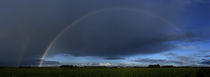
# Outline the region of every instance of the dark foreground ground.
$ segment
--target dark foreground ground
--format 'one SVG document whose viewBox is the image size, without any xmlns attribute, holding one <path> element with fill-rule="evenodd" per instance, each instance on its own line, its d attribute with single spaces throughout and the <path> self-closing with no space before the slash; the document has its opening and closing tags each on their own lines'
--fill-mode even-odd
<svg viewBox="0 0 210 77">
<path fill-rule="evenodd" d="M 210 77 L 210 68 L 0 68 L 0 77 Z"/>
</svg>

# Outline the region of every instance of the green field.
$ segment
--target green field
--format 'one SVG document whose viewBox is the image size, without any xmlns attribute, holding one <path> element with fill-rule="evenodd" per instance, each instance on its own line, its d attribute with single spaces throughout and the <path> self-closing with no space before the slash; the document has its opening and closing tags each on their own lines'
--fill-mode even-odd
<svg viewBox="0 0 210 77">
<path fill-rule="evenodd" d="M 210 77 L 210 68 L 0 68 L 0 77 Z"/>
</svg>

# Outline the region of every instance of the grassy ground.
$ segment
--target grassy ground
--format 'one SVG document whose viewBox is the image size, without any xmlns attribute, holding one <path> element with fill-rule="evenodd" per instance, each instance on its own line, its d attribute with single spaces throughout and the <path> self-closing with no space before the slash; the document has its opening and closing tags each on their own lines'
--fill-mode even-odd
<svg viewBox="0 0 210 77">
<path fill-rule="evenodd" d="M 210 68 L 0 68 L 0 77 L 210 77 Z"/>
</svg>

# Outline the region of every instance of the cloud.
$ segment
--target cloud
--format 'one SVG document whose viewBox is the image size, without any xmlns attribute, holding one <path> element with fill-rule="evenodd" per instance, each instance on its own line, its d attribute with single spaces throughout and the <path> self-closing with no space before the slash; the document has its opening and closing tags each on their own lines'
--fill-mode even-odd
<svg viewBox="0 0 210 77">
<path fill-rule="evenodd" d="M 210 49 L 206 49 L 204 50 L 200 50 L 200 52 L 210 52 Z"/>
<path fill-rule="evenodd" d="M 203 59 L 202 63 L 201 61 L 200 64 L 209 65 L 210 65 L 210 60 L 208 59 Z"/>
<path fill-rule="evenodd" d="M 166 53 L 168 54 L 164 54 L 168 59 L 181 61 L 182 63 L 183 61 L 184 65 L 193 65 L 198 63 L 199 62 L 196 58 L 195 55 L 179 55 L 175 53 Z"/>
<path fill-rule="evenodd" d="M 99 66 L 112 66 L 112 64 L 108 63 L 99 63 Z"/>
<path fill-rule="evenodd" d="M 176 54 L 177 53 L 165 53 L 167 54 L 162 54 L 167 58 L 163 59 L 158 59 L 146 58 L 138 59 L 130 60 L 130 62 L 135 62 L 143 64 L 153 64 L 168 65 L 183 66 L 203 66 L 207 65 L 209 60 L 207 59 L 202 59 L 204 60 L 200 62 L 200 61 L 199 59 L 194 56 L 196 55 L 184 55 L 184 56 Z"/>
<path fill-rule="evenodd" d="M 116 57 L 108 57 L 103 59 L 110 60 L 122 60 L 126 58 Z"/>
<path fill-rule="evenodd" d="M 192 56 L 182 56 L 175 53 L 168 53 L 163 55 L 167 56 L 169 59 L 175 59 L 182 60 L 182 61 L 187 63 L 195 58 L 191 57 Z"/>
<path fill-rule="evenodd" d="M 189 0 L 187 1 L 194 3 L 192 2 L 197 3 L 210 3 L 210 1 L 208 0 Z"/>
<path fill-rule="evenodd" d="M 133 62 L 145 63 L 152 64 L 160 64 L 164 65 L 171 64 L 179 64 L 177 65 L 186 64 L 184 62 L 176 60 L 172 60 L 158 59 L 152 59 L 147 58 L 143 59 L 131 60 Z"/>
<path fill-rule="evenodd" d="M 93 62 L 91 63 L 74 63 L 71 65 L 82 66 L 118 66 L 118 64 L 106 62 Z M 121 66 L 121 65 L 120 64 L 120 66 Z"/>
<path fill-rule="evenodd" d="M 210 55 L 205 55 L 207 56 L 202 56 L 205 57 L 210 57 Z"/>
<path fill-rule="evenodd" d="M 176 47 L 184 50 L 192 50 L 200 48 L 201 47 L 191 45 L 189 46 L 178 44 L 176 44 Z"/>
<path fill-rule="evenodd" d="M 46 65 L 57 65 L 61 64 L 57 61 L 43 61 L 43 65 L 45 66 Z"/>
<path fill-rule="evenodd" d="M 206 55 L 204 56 L 197 56 L 199 57 L 203 57 L 207 58 L 210 57 L 210 55 Z"/>
</svg>

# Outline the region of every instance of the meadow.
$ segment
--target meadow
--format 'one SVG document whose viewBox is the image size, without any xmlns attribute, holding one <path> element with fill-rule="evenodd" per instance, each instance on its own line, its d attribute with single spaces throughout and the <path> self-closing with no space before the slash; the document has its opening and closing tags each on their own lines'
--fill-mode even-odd
<svg viewBox="0 0 210 77">
<path fill-rule="evenodd" d="M 210 77 L 210 68 L 0 68 L 0 77 Z"/>
</svg>

